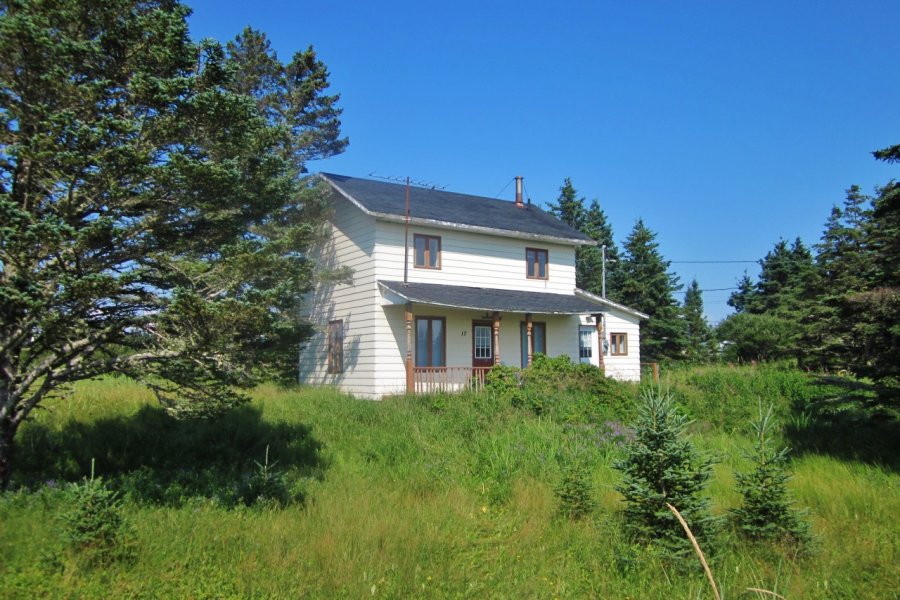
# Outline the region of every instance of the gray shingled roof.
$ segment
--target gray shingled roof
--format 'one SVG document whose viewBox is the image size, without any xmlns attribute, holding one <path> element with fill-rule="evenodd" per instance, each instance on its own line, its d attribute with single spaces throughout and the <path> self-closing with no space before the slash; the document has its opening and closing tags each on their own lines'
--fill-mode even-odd
<svg viewBox="0 0 900 600">
<path fill-rule="evenodd" d="M 567 240 L 573 243 L 594 243 L 591 238 L 572 228 L 534 205 L 526 204 L 524 208 L 517 208 L 514 202 L 426 188 L 411 186 L 410 195 L 410 218 L 432 221 L 436 224 L 451 224 Z M 324 179 L 353 199 L 369 213 L 405 218 L 406 185 L 326 173 L 320 173 Z"/>
<path fill-rule="evenodd" d="M 601 312 L 609 307 L 574 294 L 561 294 L 435 284 L 411 283 L 405 285 L 401 282 L 379 280 L 379 284 L 384 288 L 410 302 L 464 309 L 525 313 L 558 314 L 591 314 Z"/>
</svg>

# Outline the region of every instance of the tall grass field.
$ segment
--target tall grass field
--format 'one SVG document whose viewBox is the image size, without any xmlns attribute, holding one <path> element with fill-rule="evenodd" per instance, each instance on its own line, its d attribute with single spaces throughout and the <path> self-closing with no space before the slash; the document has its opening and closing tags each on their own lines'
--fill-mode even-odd
<svg viewBox="0 0 900 600">
<path fill-rule="evenodd" d="M 19 434 L 13 489 L 0 496 L 0 598 L 713 598 L 700 564 L 671 564 L 652 547 L 624 535 L 622 496 L 614 489 L 622 475 L 612 467 L 626 445 L 638 387 L 616 383 L 600 393 L 560 394 L 522 402 L 487 393 L 388 398 L 381 402 L 358 401 L 327 389 L 260 387 L 248 405 L 213 421 L 176 421 L 165 414 L 146 390 L 123 379 L 109 378 L 79 384 L 68 394 L 52 399 Z M 691 419 L 692 443 L 716 461 L 709 493 L 714 513 L 726 517 L 741 503 L 733 473 L 749 468 L 750 423 L 760 404 L 773 404 L 781 426 L 780 442 L 793 448 L 789 487 L 798 507 L 807 509 L 814 542 L 802 552 L 783 544 L 747 541 L 727 522 L 705 553 L 723 598 L 897 598 L 900 587 L 900 434 L 895 416 L 865 410 L 865 384 L 807 374 L 786 367 L 687 367 L 663 375 L 663 380 Z M 93 462 L 94 477 L 115 493 L 123 519 L 121 556 L 98 563 L 84 562 L 65 540 L 75 483 L 90 477 Z M 566 516 L 558 493 L 567 465 L 576 459 L 587 464 L 591 510 L 579 520 Z"/>
</svg>

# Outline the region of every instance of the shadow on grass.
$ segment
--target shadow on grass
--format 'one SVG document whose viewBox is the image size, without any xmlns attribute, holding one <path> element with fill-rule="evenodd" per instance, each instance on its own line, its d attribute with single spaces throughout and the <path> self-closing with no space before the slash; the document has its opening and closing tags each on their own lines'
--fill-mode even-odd
<svg viewBox="0 0 900 600">
<path fill-rule="evenodd" d="M 900 472 L 900 419 L 896 413 L 878 404 L 876 400 L 876 389 L 872 384 L 841 378 L 824 376 L 817 379 L 814 385 L 819 386 L 822 392 L 815 401 L 795 404 L 785 430 L 787 440 L 796 455 L 811 453 L 824 454 L 846 460 L 854 460 L 871 464 L 896 472 Z"/>
<path fill-rule="evenodd" d="M 75 481 L 90 475 L 92 459 L 96 461 L 96 473 L 133 501 L 177 506 L 192 498 L 207 498 L 227 506 L 248 502 L 247 494 L 264 469 L 268 447 L 268 475 L 276 476 L 284 488 L 285 502 L 303 501 L 304 485 L 312 478 L 321 479 L 327 467 L 320 455 L 320 445 L 307 425 L 265 422 L 257 407 L 243 406 L 210 420 L 176 420 L 159 407 L 145 406 L 134 415 L 99 419 L 88 423 L 69 420 L 61 429 L 31 423 L 19 433 L 14 482 L 29 487 Z"/>
</svg>

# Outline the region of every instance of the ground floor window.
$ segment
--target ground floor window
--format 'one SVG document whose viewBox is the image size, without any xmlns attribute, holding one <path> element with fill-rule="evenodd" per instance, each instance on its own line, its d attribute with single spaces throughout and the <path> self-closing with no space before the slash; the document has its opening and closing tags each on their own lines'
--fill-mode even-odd
<svg viewBox="0 0 900 600">
<path fill-rule="evenodd" d="M 614 356 L 624 356 L 628 354 L 627 333 L 610 333 L 610 353 Z"/>
<path fill-rule="evenodd" d="M 444 317 L 416 317 L 415 323 L 416 327 L 415 367 L 446 367 L 446 323 Z"/>
<path fill-rule="evenodd" d="M 531 354 L 533 355 L 538 353 L 547 354 L 546 343 L 546 324 L 542 322 L 532 322 L 532 343 Z M 528 366 L 528 355 L 527 322 L 520 322 L 520 329 L 521 364 L 523 368 Z"/>
<path fill-rule="evenodd" d="M 593 332 L 596 330 L 591 327 L 579 327 L 579 358 L 581 363 L 591 363 L 593 343 L 592 345 Z"/>
<path fill-rule="evenodd" d="M 343 373 L 344 368 L 343 359 L 344 331 L 343 320 L 335 320 L 329 322 L 327 331 L 328 373 L 333 374 Z"/>
</svg>

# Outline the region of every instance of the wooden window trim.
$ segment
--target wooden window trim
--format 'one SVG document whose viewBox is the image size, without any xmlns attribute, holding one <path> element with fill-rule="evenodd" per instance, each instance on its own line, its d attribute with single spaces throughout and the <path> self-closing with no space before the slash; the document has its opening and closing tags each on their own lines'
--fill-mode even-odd
<svg viewBox="0 0 900 600">
<path fill-rule="evenodd" d="M 610 332 L 610 354 L 613 356 L 628 356 L 628 340 L 627 333 L 622 333 Z M 622 337 L 622 344 L 617 344 L 613 342 L 614 337 Z M 617 352 L 616 349 L 621 345 L 624 351 L 622 352 Z"/>
<path fill-rule="evenodd" d="M 344 358 L 343 354 L 344 340 L 344 325 L 343 320 L 334 320 L 328 322 L 327 339 L 327 372 L 330 374 L 339 374 L 344 372 Z"/>
<path fill-rule="evenodd" d="M 546 249 L 526 247 L 526 279 L 549 280 L 549 251 Z M 541 252 L 545 258 L 545 271 L 544 276 L 537 275 L 539 262 L 538 257 Z M 534 252 L 535 259 L 533 262 L 529 260 L 529 253 Z M 532 263 L 534 266 L 534 274 L 532 274 Z"/>
<path fill-rule="evenodd" d="M 415 331 L 414 332 L 416 343 L 415 351 L 413 361 L 415 367 L 430 368 L 446 368 L 447 364 L 447 339 L 448 335 L 446 323 L 446 317 L 442 317 L 422 315 L 416 315 L 414 320 Z M 431 343 L 428 344 L 426 361 L 429 365 L 417 365 L 418 349 L 418 329 L 420 320 L 427 320 L 429 323 L 429 331 L 431 328 L 430 321 L 442 321 L 442 326 L 443 336 L 442 345 L 443 365 L 434 365 L 433 360 Z M 428 335 L 429 342 L 432 335 Z"/>
<path fill-rule="evenodd" d="M 421 234 L 414 234 L 413 254 L 414 262 L 414 268 L 434 270 L 441 270 L 442 241 L 440 236 Z M 429 240 L 437 240 L 437 254 L 435 262 L 435 266 L 430 266 Z M 418 253 L 416 249 L 418 239 L 423 239 L 425 243 L 424 250 L 424 264 L 417 263 Z"/>
</svg>

